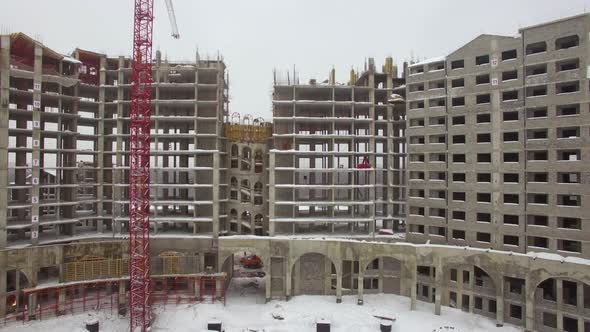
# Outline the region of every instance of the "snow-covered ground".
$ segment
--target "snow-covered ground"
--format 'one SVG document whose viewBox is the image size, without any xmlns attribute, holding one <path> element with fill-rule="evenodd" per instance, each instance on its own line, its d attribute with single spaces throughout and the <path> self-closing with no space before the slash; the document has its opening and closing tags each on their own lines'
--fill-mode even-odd
<svg viewBox="0 0 590 332">
<path fill-rule="evenodd" d="M 264 302 L 262 279 L 234 279 L 228 291 L 227 303 L 225 307 L 221 304 L 198 304 L 158 306 L 154 308 L 157 316 L 152 331 L 189 331 L 193 332 L 206 331 L 207 321 L 220 320 L 226 332 L 263 332 L 315 331 L 315 322 L 320 319 L 330 320 L 334 332 L 350 332 L 379 331 L 380 320 L 372 316 L 396 317 L 396 321 L 393 325 L 393 331 L 405 332 L 424 331 L 466 332 L 477 331 L 494 331 L 501 332 L 522 330 L 513 326 L 496 327 L 494 321 L 478 315 L 473 315 L 454 309 L 443 307 L 441 316 L 434 315 L 433 304 L 418 302 L 417 311 L 409 311 L 409 298 L 392 295 L 365 295 L 363 307 L 356 304 L 356 296 L 344 296 L 342 304 L 337 304 L 334 296 L 295 296 L 289 302 L 279 301 Z M 48 331 L 63 332 L 77 331 L 89 317 L 89 313 L 75 315 L 68 315 L 43 321 L 22 323 L 1 328 L 0 331 L 23 332 L 44 332 Z M 128 331 L 128 319 L 102 312 L 90 314 L 99 319 L 101 331 L 118 332 Z M 278 320 L 272 316 L 284 318 Z"/>
</svg>

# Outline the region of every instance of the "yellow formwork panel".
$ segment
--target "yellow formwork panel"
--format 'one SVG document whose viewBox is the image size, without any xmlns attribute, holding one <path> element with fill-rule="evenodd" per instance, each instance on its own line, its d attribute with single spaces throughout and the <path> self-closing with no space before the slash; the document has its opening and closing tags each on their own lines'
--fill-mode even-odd
<svg viewBox="0 0 590 332">
<path fill-rule="evenodd" d="M 272 136 L 272 125 L 246 125 L 226 123 L 224 127 L 225 136 L 231 141 L 262 142 L 260 143 L 264 142 Z"/>
</svg>

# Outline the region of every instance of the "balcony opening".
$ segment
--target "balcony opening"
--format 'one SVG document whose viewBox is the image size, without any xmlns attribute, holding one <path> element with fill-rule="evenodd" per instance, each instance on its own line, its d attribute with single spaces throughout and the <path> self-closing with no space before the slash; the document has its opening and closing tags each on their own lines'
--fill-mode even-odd
<svg viewBox="0 0 590 332">
<path fill-rule="evenodd" d="M 556 39 L 555 46 L 556 50 L 567 49 L 571 48 L 576 47 L 579 45 L 579 36 L 577 35 L 570 35 L 572 36 L 568 36 Z"/>
<path fill-rule="evenodd" d="M 557 113 L 556 111 L 557 116 L 569 116 L 578 115 L 580 112 L 580 105 L 578 104 L 574 104 L 572 105 L 561 105 L 557 106 Z"/>
<path fill-rule="evenodd" d="M 513 318 L 520 320 L 522 320 L 522 306 L 514 304 L 510 304 L 510 317 Z"/>
<path fill-rule="evenodd" d="M 503 195 L 504 199 L 504 203 L 507 204 L 519 204 L 519 195 L 517 194 L 505 194 Z"/>
<path fill-rule="evenodd" d="M 490 56 L 488 55 L 481 55 L 476 57 L 475 62 L 477 66 L 481 65 L 485 65 L 490 63 Z"/>
<path fill-rule="evenodd" d="M 526 55 L 531 55 L 546 52 L 547 48 L 546 42 L 542 41 L 544 42 L 539 42 L 530 44 L 526 46 Z"/>
<path fill-rule="evenodd" d="M 477 134 L 477 143 L 491 143 L 491 134 L 489 133 L 479 133 L 481 134 Z"/>
<path fill-rule="evenodd" d="M 430 117 L 429 120 L 429 125 L 432 126 L 436 126 L 445 125 L 446 121 L 446 117 L 442 116 L 443 117 Z"/>
<path fill-rule="evenodd" d="M 425 216 L 425 211 L 424 207 L 420 207 L 412 206 L 410 208 L 410 214 L 413 215 L 421 216 Z"/>
<path fill-rule="evenodd" d="M 547 139 L 548 137 L 548 129 L 529 129 L 531 130 L 527 130 L 527 138 L 528 140 L 532 140 Z"/>
<path fill-rule="evenodd" d="M 413 101 L 415 102 L 410 102 L 410 106 L 409 104 L 410 109 L 423 109 L 424 107 L 424 101 Z"/>
<path fill-rule="evenodd" d="M 430 90 L 439 89 L 444 89 L 445 87 L 445 82 L 444 80 L 441 80 L 437 81 L 433 81 L 429 82 L 429 88 Z"/>
<path fill-rule="evenodd" d="M 491 100 L 491 98 L 490 94 L 482 94 L 476 96 L 476 103 L 479 104 L 489 104 Z"/>
<path fill-rule="evenodd" d="M 457 230 L 459 229 L 454 229 L 452 234 L 453 238 L 453 239 L 458 240 L 465 240 L 465 231 Z"/>
<path fill-rule="evenodd" d="M 455 125 L 465 125 L 465 116 L 454 116 L 452 119 L 452 124 Z"/>
<path fill-rule="evenodd" d="M 421 145 L 425 144 L 425 140 L 424 136 L 411 136 L 410 139 L 410 144 L 413 145 Z"/>
<path fill-rule="evenodd" d="M 491 121 L 491 114 L 487 113 L 483 113 L 485 114 L 477 114 L 476 120 L 478 124 L 485 123 L 490 123 Z"/>
<path fill-rule="evenodd" d="M 410 226 L 409 232 L 414 233 L 418 233 L 423 234 L 425 233 L 425 229 L 424 225 L 420 225 L 412 224 Z"/>
<path fill-rule="evenodd" d="M 477 222 L 487 223 L 491 223 L 491 214 L 489 213 L 477 213 L 476 218 Z"/>
<path fill-rule="evenodd" d="M 464 68 L 464 60 L 455 60 L 451 62 L 451 69 L 459 69 Z"/>
<path fill-rule="evenodd" d="M 519 133 L 517 132 L 504 132 L 503 135 L 503 141 L 506 142 L 518 142 L 519 140 Z"/>
<path fill-rule="evenodd" d="M 453 192 L 452 197 L 453 200 L 456 201 L 460 201 L 464 202 L 466 200 L 466 196 L 465 192 Z"/>
<path fill-rule="evenodd" d="M 573 81 L 575 82 L 570 82 L 560 83 L 556 84 L 556 93 L 559 94 L 574 93 L 579 91 L 580 90 L 580 86 L 579 81 Z"/>
<path fill-rule="evenodd" d="M 430 156 L 430 162 L 446 162 L 446 154 L 442 153 L 431 153 Z"/>
<path fill-rule="evenodd" d="M 410 162 L 417 162 L 421 163 L 425 162 L 425 158 L 424 154 L 410 154 Z"/>
<path fill-rule="evenodd" d="M 479 242 L 481 242 L 490 243 L 491 241 L 491 235 L 492 234 L 488 233 L 477 232 L 476 236 L 476 240 Z"/>
<path fill-rule="evenodd" d="M 425 191 L 422 189 L 410 189 L 409 194 L 410 197 L 413 198 L 425 198 Z"/>
<path fill-rule="evenodd" d="M 502 100 L 505 101 L 513 101 L 518 100 L 518 91 L 516 90 L 512 90 L 514 91 L 506 91 L 502 93 Z"/>
<path fill-rule="evenodd" d="M 519 238 L 518 236 L 508 235 L 504 235 L 503 239 L 504 245 L 513 246 L 519 246 Z"/>
<path fill-rule="evenodd" d="M 424 127 L 425 123 L 423 118 L 419 118 L 421 119 L 411 119 L 410 122 L 410 127 Z"/>
<path fill-rule="evenodd" d="M 452 106 L 464 106 L 465 104 L 465 98 L 463 97 L 456 97 L 452 99 Z"/>
<path fill-rule="evenodd" d="M 464 163 L 466 162 L 466 158 L 465 154 L 454 154 L 453 157 L 453 162 L 456 163 Z"/>
<path fill-rule="evenodd" d="M 557 240 L 557 244 L 558 248 L 556 249 L 563 251 L 573 252 L 577 253 L 581 253 L 582 247 L 581 242 L 579 241 L 567 240 Z M 567 303 L 569 304 L 576 305 L 575 303 Z M 566 290 L 564 289 L 564 297 L 565 295 Z M 565 280 L 564 283 L 566 282 Z M 565 288 L 565 284 L 564 287 Z"/>
<path fill-rule="evenodd" d="M 504 173 L 503 175 L 503 179 L 504 183 L 519 183 L 519 174 L 517 173 Z"/>
<path fill-rule="evenodd" d="M 544 326 L 555 329 L 557 329 L 557 315 L 553 313 L 547 312 L 543 312 L 542 318 L 542 322 Z"/>
<path fill-rule="evenodd" d="M 557 220 L 558 228 L 581 230 L 582 228 L 581 218 L 564 217 L 558 217 Z"/>
<path fill-rule="evenodd" d="M 492 179 L 491 173 L 477 173 L 477 182 L 480 183 L 491 183 L 491 177 Z"/>
<path fill-rule="evenodd" d="M 557 138 L 564 139 L 579 138 L 580 136 L 580 127 L 571 127 L 567 128 L 558 128 L 557 131 Z"/>
<path fill-rule="evenodd" d="M 530 172 L 528 173 L 527 174 L 527 181 L 531 183 L 548 183 L 548 173 L 546 172 Z"/>
<path fill-rule="evenodd" d="M 480 163 L 491 163 L 491 154 L 489 153 L 478 153 L 477 156 L 477 162 Z"/>
<path fill-rule="evenodd" d="M 546 151 L 528 151 L 527 156 L 529 161 L 547 161 L 548 159 L 548 152 Z"/>
<path fill-rule="evenodd" d="M 453 79 L 451 83 L 451 87 L 454 88 L 464 87 L 464 79 L 462 78 L 458 78 L 460 79 Z"/>
<path fill-rule="evenodd" d="M 547 64 L 538 64 L 534 65 L 531 65 L 526 67 L 526 75 L 527 77 L 532 76 L 547 74 Z"/>
<path fill-rule="evenodd" d="M 557 178 L 558 176 L 558 183 L 569 184 L 576 184 L 580 183 L 580 173 L 570 173 L 572 172 L 563 173 L 559 172 Z"/>
<path fill-rule="evenodd" d="M 490 82 L 490 75 L 488 74 L 482 74 L 484 75 L 480 75 L 476 76 L 476 84 L 478 85 L 485 84 L 489 84 Z"/>
<path fill-rule="evenodd" d="M 439 199 L 446 199 L 446 191 L 444 190 L 430 190 L 430 194 L 429 196 L 430 198 Z"/>
<path fill-rule="evenodd" d="M 434 71 L 443 70 L 445 67 L 445 63 L 442 61 L 440 62 L 433 63 L 428 66 L 428 70 L 430 71 Z"/>
<path fill-rule="evenodd" d="M 414 171 L 410 172 L 410 180 L 425 180 L 425 173 L 421 171 Z"/>
<path fill-rule="evenodd" d="M 527 223 L 528 225 L 539 226 L 548 226 L 548 222 L 549 222 L 548 216 L 540 215 L 527 215 Z"/>
<path fill-rule="evenodd" d="M 548 195 L 546 194 L 534 193 L 530 193 L 527 195 L 527 199 L 530 204 L 540 204 L 547 205 L 548 203 Z"/>
<path fill-rule="evenodd" d="M 456 220 L 465 221 L 466 217 L 466 213 L 463 211 L 453 211 L 452 214 L 452 219 Z"/>
<path fill-rule="evenodd" d="M 513 71 L 508 71 L 502 72 L 502 81 L 507 81 L 514 80 L 518 78 L 518 74 L 517 70 L 511 70 Z"/>
<path fill-rule="evenodd" d="M 536 118 L 546 118 L 548 113 L 547 111 L 547 107 L 541 107 L 537 108 L 533 108 L 527 109 L 527 118 L 531 119 Z"/>
<path fill-rule="evenodd" d="M 436 181 L 445 181 L 446 179 L 446 172 L 430 172 L 430 175 L 429 180 Z"/>
<path fill-rule="evenodd" d="M 431 235 L 438 236 L 442 236 L 442 237 L 446 236 L 446 230 L 444 227 L 430 226 L 429 227 L 429 234 Z"/>
<path fill-rule="evenodd" d="M 556 72 L 560 72 L 564 71 L 575 70 L 579 68 L 580 61 L 577 57 L 576 59 L 570 59 L 556 62 Z"/>
<path fill-rule="evenodd" d="M 519 216 L 517 215 L 504 215 L 503 218 L 503 222 L 504 224 L 513 225 L 518 225 L 519 223 Z"/>
<path fill-rule="evenodd" d="M 510 163 L 519 162 L 519 153 L 504 153 L 503 156 L 503 161 L 506 163 Z"/>
<path fill-rule="evenodd" d="M 505 61 L 515 59 L 517 58 L 517 51 L 518 50 L 515 49 L 511 50 L 503 51 L 501 55 L 502 61 Z"/>
<path fill-rule="evenodd" d="M 503 112 L 503 121 L 518 121 L 519 117 L 519 115 L 518 111 L 506 111 L 508 112 Z"/>
<path fill-rule="evenodd" d="M 453 178 L 453 182 L 465 182 L 466 178 L 466 174 L 464 173 L 453 173 L 452 180 Z"/>
<path fill-rule="evenodd" d="M 432 144 L 442 144 L 446 143 L 446 137 L 443 133 L 443 135 L 433 135 L 429 136 L 429 143 Z"/>
<path fill-rule="evenodd" d="M 558 150 L 557 152 L 558 160 L 561 161 L 580 161 L 581 159 L 581 155 L 580 150 Z"/>
<path fill-rule="evenodd" d="M 528 239 L 529 246 L 532 247 L 543 248 L 548 249 L 549 246 L 548 243 L 549 242 L 547 238 L 530 236 Z"/>
<path fill-rule="evenodd" d="M 444 98 L 432 98 L 434 99 L 429 99 L 429 107 L 444 107 L 446 104 L 446 99 Z"/>
<path fill-rule="evenodd" d="M 580 207 L 581 205 L 581 196 L 579 195 L 557 195 L 557 205 L 572 207 Z"/>
<path fill-rule="evenodd" d="M 545 85 L 541 86 L 527 87 L 526 90 L 526 95 L 527 97 L 531 97 L 546 96 L 547 94 L 547 86 Z"/>
<path fill-rule="evenodd" d="M 453 135 L 453 144 L 465 144 L 466 141 L 465 136 L 466 135 Z"/>
<path fill-rule="evenodd" d="M 409 91 L 412 92 L 417 92 L 424 91 L 424 83 L 421 83 L 417 84 L 413 84 L 409 85 Z"/>
<path fill-rule="evenodd" d="M 491 203 L 491 194 L 489 193 L 477 193 L 477 202 L 480 203 Z"/>
<path fill-rule="evenodd" d="M 411 75 L 415 74 L 419 74 L 424 73 L 424 66 L 420 66 L 422 65 L 418 66 L 411 66 L 410 69 L 410 73 Z"/>
</svg>

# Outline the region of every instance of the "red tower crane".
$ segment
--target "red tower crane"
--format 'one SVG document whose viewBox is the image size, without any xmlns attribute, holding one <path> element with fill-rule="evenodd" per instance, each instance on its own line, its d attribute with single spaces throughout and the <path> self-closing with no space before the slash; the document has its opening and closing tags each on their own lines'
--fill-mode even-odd
<svg viewBox="0 0 590 332">
<path fill-rule="evenodd" d="M 132 80 L 130 119 L 130 151 L 129 194 L 130 200 L 129 211 L 130 291 L 129 295 L 130 327 L 130 332 L 146 332 L 151 322 L 151 311 L 150 294 L 151 288 L 149 242 L 150 186 L 150 131 L 152 68 L 153 14 L 154 0 L 135 0 L 134 13 Z M 179 39 L 171 0 L 166 0 L 173 31 L 172 36 Z"/>
</svg>

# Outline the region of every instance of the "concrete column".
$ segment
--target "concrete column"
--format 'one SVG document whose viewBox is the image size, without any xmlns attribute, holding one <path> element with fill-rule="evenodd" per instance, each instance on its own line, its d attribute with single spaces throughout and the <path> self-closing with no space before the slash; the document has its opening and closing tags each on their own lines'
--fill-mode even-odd
<svg viewBox="0 0 590 332">
<path fill-rule="evenodd" d="M 410 296 L 411 300 L 410 305 L 410 310 L 412 311 L 416 310 L 417 298 L 417 290 L 416 286 L 417 282 L 417 265 L 415 260 L 415 256 L 414 256 L 412 264 L 410 264 L 409 274 L 410 274 L 409 280 Z"/>
<path fill-rule="evenodd" d="M 37 293 L 30 293 L 28 296 L 28 303 L 27 308 L 28 306 L 27 320 L 34 320 L 36 319 L 37 299 Z"/>
<path fill-rule="evenodd" d="M 358 278 L 358 293 L 357 304 L 359 305 L 363 305 L 364 301 L 363 297 L 364 293 L 364 271 L 361 270 L 359 273 Z M 361 268 L 362 270 L 362 265 Z"/>
<path fill-rule="evenodd" d="M 58 308 L 58 315 L 60 315 L 65 314 L 66 296 L 66 288 L 61 288 L 59 289 Z"/>
<path fill-rule="evenodd" d="M 269 160 L 269 188 L 268 186 L 269 194 L 268 198 L 269 200 L 268 206 L 269 206 L 268 212 L 269 210 L 269 236 L 274 236 L 275 234 L 275 175 L 275 153 L 270 151 Z"/>
<path fill-rule="evenodd" d="M 437 258 L 435 262 L 435 285 L 436 289 L 435 300 L 435 315 L 441 315 L 441 303 L 442 295 L 446 289 L 443 282 L 443 265 L 440 258 Z"/>
<path fill-rule="evenodd" d="M 291 296 L 292 288 L 292 280 L 290 260 L 286 259 L 285 281 L 285 290 L 286 300 L 289 300 Z"/>
<path fill-rule="evenodd" d="M 96 167 L 98 168 L 96 172 L 96 181 L 99 185 L 96 187 L 97 205 L 97 215 L 101 217 L 104 213 L 104 181 L 105 167 L 104 163 L 105 143 L 105 123 L 104 119 L 105 105 L 105 95 L 106 73 L 104 69 L 106 68 L 106 56 L 100 56 L 99 81 L 99 97 L 98 114 L 99 120 L 97 126 L 96 133 L 98 134 L 97 143 L 97 154 Z M 97 219 L 97 233 L 103 233 L 103 219 Z"/>
<path fill-rule="evenodd" d="M 195 297 L 199 298 L 201 296 L 200 291 L 200 278 L 196 278 L 194 281 L 194 291 Z"/>
<path fill-rule="evenodd" d="M 0 41 L 0 249 L 4 249 L 7 243 L 6 224 L 7 224 L 8 180 L 8 144 L 9 110 L 10 66 L 10 37 L 7 35 L 2 35 Z M 5 307 L 5 301 L 0 296 L 1 303 L 0 310 Z M 0 286 L 0 293 L 5 294 L 4 289 Z M 5 279 L 5 272 L 3 274 Z"/>
<path fill-rule="evenodd" d="M 336 266 L 336 292 L 336 301 L 337 303 L 341 303 L 342 301 L 342 263 L 338 265 L 340 266 Z"/>
<path fill-rule="evenodd" d="M 118 296 L 120 309 L 122 307 L 120 306 L 125 306 L 127 302 L 126 299 L 126 282 L 125 280 L 121 280 L 118 284 L 119 288 Z"/>
<path fill-rule="evenodd" d="M 555 279 L 556 285 L 556 295 L 557 313 L 556 311 L 557 319 L 557 330 L 559 331 L 563 331 L 563 280 L 561 279 Z"/>
<path fill-rule="evenodd" d="M 497 327 L 502 327 L 504 323 L 504 277 L 505 276 L 501 275 L 500 276 L 496 290 L 496 318 L 497 324 L 496 322 Z"/>
<path fill-rule="evenodd" d="M 32 188 L 30 193 L 31 197 L 31 219 L 32 224 L 31 231 L 31 241 L 33 245 L 39 245 L 39 225 L 38 220 L 39 214 L 39 203 L 42 198 L 40 187 L 39 187 L 43 180 L 41 174 L 41 154 L 40 150 L 43 144 L 41 137 L 41 123 L 40 112 L 42 111 L 41 96 L 43 49 L 40 45 L 35 45 L 34 75 L 34 89 L 36 85 L 39 88 L 33 90 L 33 107 L 32 118 L 33 122 L 32 137 L 33 142 L 32 147 L 32 159 L 38 161 L 33 163 L 31 172 L 32 180 L 31 182 Z M 35 102 L 39 102 L 39 107 L 35 107 Z"/>
<path fill-rule="evenodd" d="M 215 295 L 218 299 L 219 298 L 222 296 L 223 284 L 223 280 L 218 278 L 217 280 L 216 278 L 215 285 L 216 286 Z"/>
<path fill-rule="evenodd" d="M 220 159 L 219 152 L 215 152 L 213 155 L 213 199 L 212 197 L 213 204 L 213 222 L 212 226 L 213 238 L 217 239 L 219 235 L 220 213 L 219 206 L 220 201 L 219 198 L 220 174 Z"/>
<path fill-rule="evenodd" d="M 534 299 L 535 285 L 533 285 L 528 277 L 525 280 L 525 329 L 529 332 L 534 330 Z"/>
<path fill-rule="evenodd" d="M 265 272 L 265 298 L 266 302 L 270 302 L 272 295 L 272 278 L 270 264 L 270 259 L 268 259 L 268 261 L 264 263 L 264 267 L 263 271 Z"/>
</svg>

